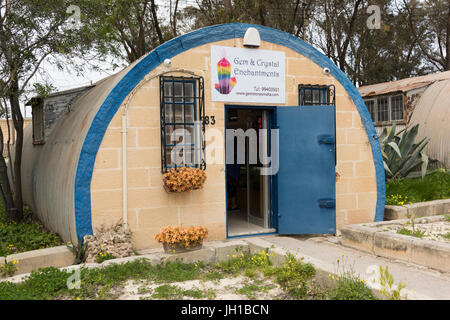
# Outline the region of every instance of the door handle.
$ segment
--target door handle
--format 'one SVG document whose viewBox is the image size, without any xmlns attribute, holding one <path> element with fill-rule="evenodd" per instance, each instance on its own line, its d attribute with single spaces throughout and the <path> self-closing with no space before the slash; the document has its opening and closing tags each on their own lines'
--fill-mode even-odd
<svg viewBox="0 0 450 320">
<path fill-rule="evenodd" d="M 322 208 L 335 208 L 335 199 L 319 199 L 318 202 L 319 207 Z"/>
<path fill-rule="evenodd" d="M 335 142 L 334 136 L 332 135 L 322 135 L 318 136 L 318 143 L 321 144 L 334 144 Z"/>
</svg>

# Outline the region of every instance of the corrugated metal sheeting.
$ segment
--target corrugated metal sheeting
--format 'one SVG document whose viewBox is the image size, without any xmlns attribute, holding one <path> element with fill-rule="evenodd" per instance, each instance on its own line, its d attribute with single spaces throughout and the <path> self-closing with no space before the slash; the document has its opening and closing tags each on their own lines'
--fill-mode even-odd
<svg viewBox="0 0 450 320">
<path fill-rule="evenodd" d="M 439 160 L 442 164 L 448 168 L 450 167 L 450 80 L 444 80 L 442 81 L 437 81 L 427 88 L 418 101 L 416 105 L 410 121 L 410 125 L 419 124 L 419 130 L 418 139 L 425 137 L 430 139 L 425 151 L 431 158 Z"/>
</svg>

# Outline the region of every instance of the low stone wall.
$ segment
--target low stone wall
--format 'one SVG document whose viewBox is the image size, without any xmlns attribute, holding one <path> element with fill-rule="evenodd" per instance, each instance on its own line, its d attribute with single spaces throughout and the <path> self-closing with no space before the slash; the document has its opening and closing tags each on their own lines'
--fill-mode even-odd
<svg viewBox="0 0 450 320">
<path fill-rule="evenodd" d="M 396 224 L 402 224 L 408 220 L 402 220 L 388 221 L 344 226 L 341 230 L 341 235 L 340 244 L 387 258 L 401 260 L 435 269 L 444 272 L 450 272 L 450 243 L 436 241 L 424 239 L 388 232 L 384 232 L 383 227 Z M 429 222 L 444 221 L 445 216 L 431 216 L 433 217 L 421 218 Z"/>
<path fill-rule="evenodd" d="M 20 262 L 16 265 L 18 269 L 15 274 L 21 274 L 28 273 L 39 268 L 43 268 L 52 266 L 55 267 L 64 267 L 74 264 L 75 257 L 71 250 L 64 246 L 57 246 L 57 247 L 35 250 L 10 255 L 6 257 L 6 261 L 9 262 L 17 261 Z M 0 259 L 0 264 L 4 264 L 5 259 L 2 256 Z"/>
<path fill-rule="evenodd" d="M 406 219 L 408 214 L 412 217 L 423 217 L 450 213 L 450 199 L 444 199 L 442 200 L 437 200 L 425 202 L 416 203 L 408 205 L 399 206 L 387 205 L 385 207 L 385 213 L 384 220 L 391 220 Z"/>
</svg>

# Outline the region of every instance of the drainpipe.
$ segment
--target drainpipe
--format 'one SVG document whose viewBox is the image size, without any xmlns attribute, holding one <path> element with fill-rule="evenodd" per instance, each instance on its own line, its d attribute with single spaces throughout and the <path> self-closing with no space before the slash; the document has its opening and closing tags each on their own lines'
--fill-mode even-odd
<svg viewBox="0 0 450 320">
<path fill-rule="evenodd" d="M 125 228 L 128 228 L 127 221 L 127 108 L 125 108 L 123 113 L 122 116 L 122 160 L 123 184 L 122 189 L 123 187 L 123 223 Z"/>
</svg>

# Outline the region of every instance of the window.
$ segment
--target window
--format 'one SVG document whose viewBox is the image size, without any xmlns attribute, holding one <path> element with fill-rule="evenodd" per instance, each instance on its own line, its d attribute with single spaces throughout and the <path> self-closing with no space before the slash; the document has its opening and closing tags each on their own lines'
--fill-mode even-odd
<svg viewBox="0 0 450 320">
<path fill-rule="evenodd" d="M 334 105 L 334 86 L 332 85 L 329 86 L 325 85 L 299 85 L 299 106 L 314 105 Z"/>
<path fill-rule="evenodd" d="M 38 100 L 33 101 L 32 105 L 31 103 L 32 109 L 32 120 L 33 140 L 33 144 L 37 145 L 38 144 L 44 144 L 44 111 L 43 109 L 44 105 L 43 101 L 40 99 Z"/>
<path fill-rule="evenodd" d="M 377 100 L 377 106 L 378 112 L 377 117 L 378 121 L 389 121 L 388 100 L 387 98 L 380 98 L 378 99 Z"/>
<path fill-rule="evenodd" d="M 367 100 L 366 102 L 365 100 L 366 106 L 367 108 L 371 117 L 373 122 L 376 122 L 375 102 L 375 100 Z"/>
<path fill-rule="evenodd" d="M 399 95 L 397 96 L 395 96 L 391 97 L 391 120 L 403 120 L 403 97 Z"/>
<path fill-rule="evenodd" d="M 391 96 L 384 96 L 376 98 L 365 99 L 365 103 L 374 123 L 388 122 L 393 121 L 400 121 L 404 120 L 403 99 L 403 95 L 398 94 Z"/>
<path fill-rule="evenodd" d="M 204 156 L 205 144 L 204 137 L 205 125 L 198 120 L 204 118 L 204 93 L 203 78 L 185 77 L 172 77 L 164 76 L 160 78 L 161 102 L 161 152 L 162 164 L 161 169 L 163 173 L 172 168 L 186 166 L 191 166 L 205 168 Z"/>
</svg>

